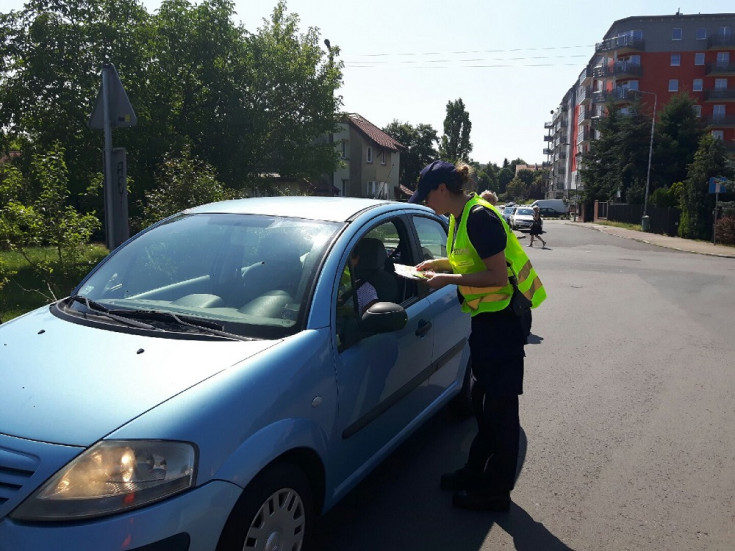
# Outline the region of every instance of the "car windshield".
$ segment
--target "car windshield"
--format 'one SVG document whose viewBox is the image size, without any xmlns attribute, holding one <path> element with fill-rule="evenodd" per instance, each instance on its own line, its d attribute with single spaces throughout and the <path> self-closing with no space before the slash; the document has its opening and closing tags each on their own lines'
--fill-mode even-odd
<svg viewBox="0 0 735 551">
<path fill-rule="evenodd" d="M 504 212 L 505 213 L 509 214 L 513 212 L 515 208 L 516 207 L 505 207 Z"/>
<path fill-rule="evenodd" d="M 528 208 L 520 208 L 518 209 L 517 209 L 515 214 L 518 215 L 528 215 L 532 216 L 533 214 L 533 210 Z"/>
<path fill-rule="evenodd" d="M 276 338 L 296 331 L 306 309 L 306 301 L 322 257 L 331 239 L 340 228 L 341 224 L 270 216 L 234 214 L 182 214 L 145 232 L 116 252 L 81 284 L 77 293 L 80 297 L 65 306 L 70 310 L 87 311 L 92 303 L 98 312 L 104 307 L 118 316 L 135 314 L 136 320 L 147 321 L 144 314 L 155 312 L 159 317 L 170 313 L 211 324 L 233 334 L 255 338 Z"/>
</svg>

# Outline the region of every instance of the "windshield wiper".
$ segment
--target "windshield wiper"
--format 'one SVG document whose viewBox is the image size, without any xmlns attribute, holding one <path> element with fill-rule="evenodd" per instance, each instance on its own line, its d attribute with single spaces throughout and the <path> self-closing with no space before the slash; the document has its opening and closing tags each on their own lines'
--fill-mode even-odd
<svg viewBox="0 0 735 551">
<path fill-rule="evenodd" d="M 85 305 L 89 311 L 93 312 L 98 315 L 101 315 L 119 322 L 126 325 L 146 329 L 155 329 L 154 325 L 134 320 L 121 316 L 119 312 L 112 311 L 103 305 L 82 295 L 71 295 L 67 300 L 74 302 L 78 302 Z"/>
<path fill-rule="evenodd" d="M 134 310 L 120 311 L 114 310 L 113 313 L 127 317 L 134 318 L 140 317 L 145 319 L 154 320 L 158 320 L 168 322 L 173 321 L 182 326 L 193 328 L 202 333 L 238 340 L 249 341 L 254 339 L 226 331 L 222 325 L 217 323 L 181 315 L 173 312 L 158 310 Z"/>
</svg>

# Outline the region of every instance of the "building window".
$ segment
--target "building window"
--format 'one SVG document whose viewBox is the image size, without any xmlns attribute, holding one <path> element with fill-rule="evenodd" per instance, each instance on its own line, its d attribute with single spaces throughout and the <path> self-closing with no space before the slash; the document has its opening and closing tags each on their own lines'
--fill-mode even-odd
<svg viewBox="0 0 735 551">
<path fill-rule="evenodd" d="M 724 104 L 719 104 L 721 105 L 714 105 L 713 108 L 713 119 L 720 119 L 724 118 L 726 113 Z"/>
<path fill-rule="evenodd" d="M 373 154 L 372 147 L 370 146 L 367 147 L 366 162 L 368 163 L 372 163 L 373 161 Z"/>
<path fill-rule="evenodd" d="M 693 85 L 692 90 L 695 92 L 701 92 L 703 89 L 703 79 L 694 79 L 693 81 Z"/>
<path fill-rule="evenodd" d="M 724 26 L 720 28 L 720 35 L 724 38 L 730 38 L 732 34 L 732 28 L 729 26 Z"/>
<path fill-rule="evenodd" d="M 672 40 L 682 40 L 683 34 L 682 29 L 680 28 L 673 28 L 672 31 Z"/>
<path fill-rule="evenodd" d="M 342 181 L 340 193 L 341 196 L 346 197 L 348 196 L 349 183 L 349 179 L 342 179 Z"/>
<path fill-rule="evenodd" d="M 670 59 L 670 65 L 673 66 L 680 66 L 681 64 L 681 58 L 680 54 L 676 53 L 678 54 L 671 54 Z"/>
<path fill-rule="evenodd" d="M 730 59 L 729 54 L 729 52 L 718 52 L 717 55 L 716 62 L 716 66 L 719 67 L 727 67 L 729 64 Z"/>
<path fill-rule="evenodd" d="M 347 140 L 342 140 L 341 147 L 341 158 L 343 159 L 347 159 L 348 147 L 348 145 Z"/>
<path fill-rule="evenodd" d="M 678 79 L 671 79 L 669 80 L 668 91 L 671 92 L 678 92 L 679 87 L 679 83 Z"/>
<path fill-rule="evenodd" d="M 386 158 L 385 151 L 381 151 L 380 154 L 380 163 L 381 165 L 385 165 L 386 163 Z"/>
<path fill-rule="evenodd" d="M 724 140 L 724 131 L 722 130 L 713 130 L 711 133 L 714 138 L 720 140 Z"/>
<path fill-rule="evenodd" d="M 695 66 L 703 66 L 705 63 L 705 54 L 703 53 L 695 53 L 695 60 L 694 62 Z"/>
<path fill-rule="evenodd" d="M 715 90 L 726 90 L 727 88 L 727 78 L 719 78 L 715 79 Z"/>
<path fill-rule="evenodd" d="M 693 107 L 693 111 L 695 115 L 697 118 L 701 117 L 702 107 L 703 106 L 699 105 L 696 104 L 691 107 Z"/>
<path fill-rule="evenodd" d="M 696 35 L 696 39 L 699 40 L 705 40 L 707 37 L 707 33 L 706 28 L 697 28 Z"/>
</svg>

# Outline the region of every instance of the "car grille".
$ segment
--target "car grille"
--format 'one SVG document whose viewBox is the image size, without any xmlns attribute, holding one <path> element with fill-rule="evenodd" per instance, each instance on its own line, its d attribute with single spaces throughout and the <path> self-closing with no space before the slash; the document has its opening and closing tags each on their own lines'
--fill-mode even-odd
<svg viewBox="0 0 735 551">
<path fill-rule="evenodd" d="M 11 499 L 17 493 L 36 471 L 39 461 L 36 457 L 0 446 L 0 510 L 2 510 L 4 504 Z"/>
</svg>

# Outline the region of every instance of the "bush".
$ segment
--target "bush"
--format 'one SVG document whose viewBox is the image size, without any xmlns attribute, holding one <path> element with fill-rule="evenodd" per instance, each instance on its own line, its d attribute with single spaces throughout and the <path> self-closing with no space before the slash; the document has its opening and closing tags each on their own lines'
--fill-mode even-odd
<svg viewBox="0 0 735 551">
<path fill-rule="evenodd" d="M 68 182 L 68 173 L 64 158 L 65 150 L 57 145 L 53 150 L 44 155 L 34 155 L 31 162 L 30 175 L 25 175 L 11 165 L 4 165 L 0 174 L 0 241 L 5 249 L 19 254 L 37 275 L 45 290 L 34 289 L 50 301 L 56 299 L 55 282 L 70 277 L 83 254 L 83 247 L 101 223 L 92 213 L 81 214 L 65 203 L 69 195 Z M 34 257 L 29 251 L 39 247 L 50 247 L 54 252 L 53 256 Z M 4 275 L 0 272 L 0 282 L 12 275 L 12 271 Z M 7 268 L 2 268 L 1 272 L 8 272 Z"/>
<path fill-rule="evenodd" d="M 735 245 L 735 216 L 725 216 L 725 217 L 718 219 L 715 225 L 715 239 L 717 243 L 731 245 Z"/>
</svg>

